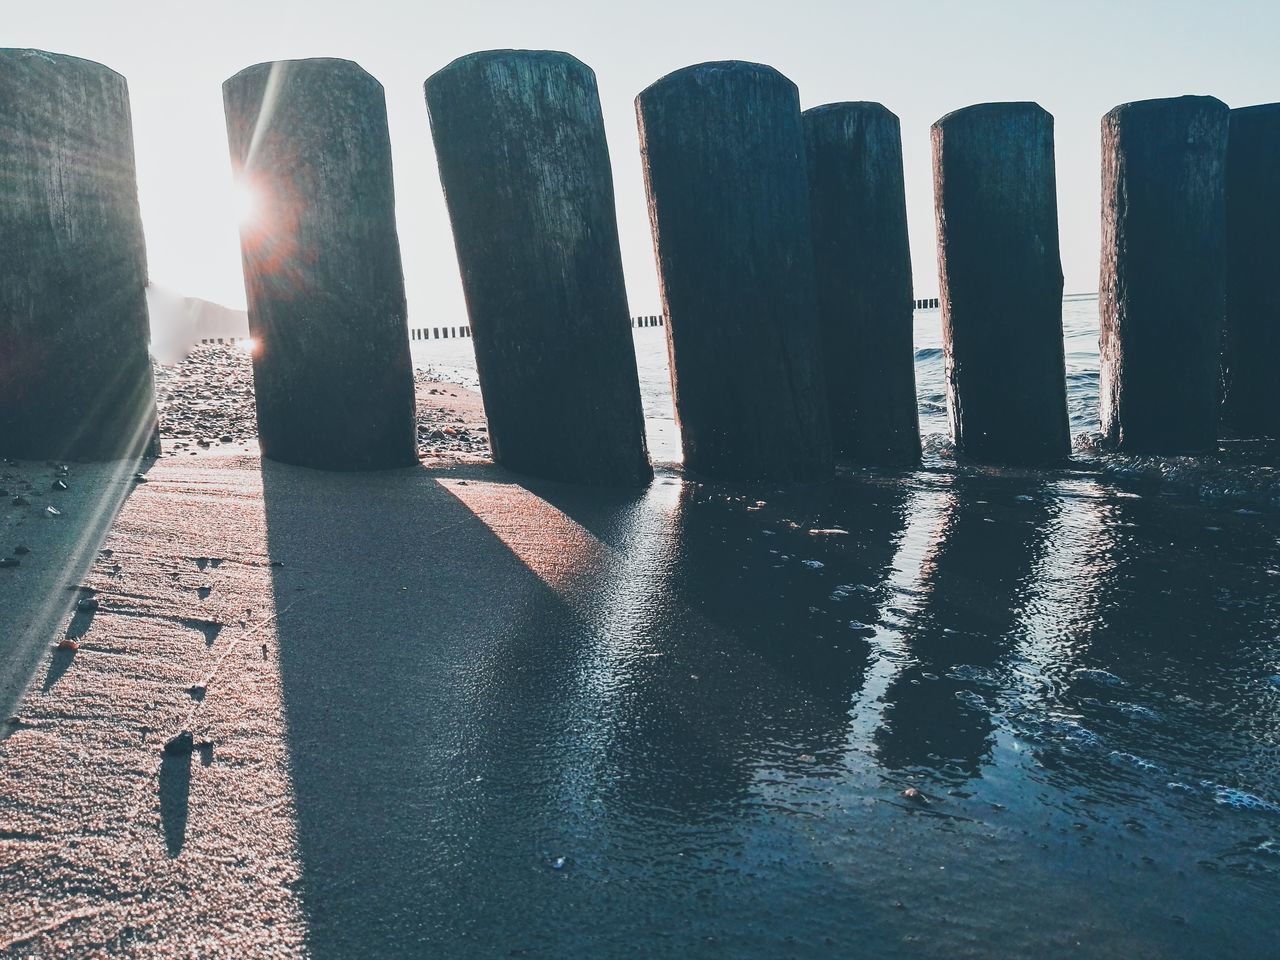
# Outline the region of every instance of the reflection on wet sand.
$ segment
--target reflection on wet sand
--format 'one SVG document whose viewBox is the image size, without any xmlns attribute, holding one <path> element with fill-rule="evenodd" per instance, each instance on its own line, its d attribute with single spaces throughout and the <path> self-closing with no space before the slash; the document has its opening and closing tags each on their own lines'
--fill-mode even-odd
<svg viewBox="0 0 1280 960">
<path fill-rule="evenodd" d="M 922 570 L 917 612 L 905 623 L 906 649 L 911 659 L 886 691 L 883 726 L 874 734 L 879 762 L 891 770 L 924 769 L 954 780 L 973 778 L 990 758 L 991 738 L 995 726 L 985 694 L 1005 684 L 1009 660 L 1023 622 L 1029 583 L 1046 547 L 1045 538 L 1055 511 L 1038 482 L 980 483 L 974 477 L 957 476 L 950 487 L 944 524 Z"/>
<path fill-rule="evenodd" d="M 1261 680 L 1276 609 L 1265 578 L 1276 566 L 1275 523 L 1195 507 L 1196 534 L 1175 503 L 1121 496 L 1087 475 L 860 474 L 824 488 L 742 490 L 663 477 L 641 495 L 526 483 L 488 468 L 406 471 L 375 477 L 318 476 L 266 464 L 264 483 L 275 592 L 310 949 L 316 957 L 346 956 L 358 947 L 386 956 L 572 953 L 623 957 L 644 941 L 654 955 L 819 956 L 835 947 L 887 951 L 928 928 L 925 955 L 1016 955 L 1043 941 L 1124 943 L 1127 926 L 1179 957 L 1215 942 L 1245 951 L 1263 941 L 1259 925 L 1230 927 L 1193 907 L 1217 899 L 1242 916 L 1280 877 L 1239 846 L 1266 842 L 1265 809 L 1246 806 L 1280 793 L 1258 744 L 1276 718 Z M 1254 885 L 1236 888 L 1225 877 L 1245 862 Z M 1164 936 L 1171 913 L 1200 925 Z M 914 805 L 899 794 L 917 782 L 928 800 Z M 1197 858 L 1221 863 L 1224 872 L 1196 871 Z M 1188 679 L 1216 657 L 1205 681 Z M 1212 788 L 1194 779 L 1214 767 Z"/>
</svg>

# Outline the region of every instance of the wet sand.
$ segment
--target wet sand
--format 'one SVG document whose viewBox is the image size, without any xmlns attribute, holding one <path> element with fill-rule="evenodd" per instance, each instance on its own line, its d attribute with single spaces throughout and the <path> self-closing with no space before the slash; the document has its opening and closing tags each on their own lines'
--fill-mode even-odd
<svg viewBox="0 0 1280 960">
<path fill-rule="evenodd" d="M 1280 721 L 1280 512 L 1147 478 L 1086 471 L 854 471 L 833 485 L 787 490 L 696 483 L 664 470 L 647 491 L 582 490 L 514 477 L 467 450 L 441 450 L 416 469 L 336 475 L 262 462 L 243 437 L 205 447 L 167 447 L 139 485 L 128 470 L 71 465 L 67 491 L 50 491 L 57 467 L 23 464 L 2 468 L 39 499 L 3 515 L 33 551 L 0 575 L 0 621 L 32 623 L 0 656 L 26 655 L 35 674 L 0 742 L 0 955 L 599 957 L 1192 957 L 1273 952 L 1280 877 L 1280 774 L 1273 760 Z M 437 385 L 438 424 L 475 425 L 473 396 Z M 60 517 L 38 515 L 57 496 Z"/>
</svg>

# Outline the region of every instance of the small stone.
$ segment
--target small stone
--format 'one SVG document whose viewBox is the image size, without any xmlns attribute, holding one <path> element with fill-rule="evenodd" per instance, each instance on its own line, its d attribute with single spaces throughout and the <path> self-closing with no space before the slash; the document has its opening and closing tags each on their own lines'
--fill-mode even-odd
<svg viewBox="0 0 1280 960">
<path fill-rule="evenodd" d="M 100 603 L 96 597 L 86 597 L 77 602 L 77 609 L 83 611 L 95 611 L 99 609 Z"/>
<path fill-rule="evenodd" d="M 928 803 L 927 799 L 916 787 L 909 787 L 902 791 L 902 797 L 917 803 Z"/>
<path fill-rule="evenodd" d="M 133 477 L 134 482 L 139 484 L 148 482 L 148 478 L 144 474 L 140 473 L 135 473 Z"/>
<path fill-rule="evenodd" d="M 78 640 L 71 638 L 63 638 L 57 645 L 56 649 L 60 651 L 76 652 L 79 648 L 80 644 Z"/>
</svg>

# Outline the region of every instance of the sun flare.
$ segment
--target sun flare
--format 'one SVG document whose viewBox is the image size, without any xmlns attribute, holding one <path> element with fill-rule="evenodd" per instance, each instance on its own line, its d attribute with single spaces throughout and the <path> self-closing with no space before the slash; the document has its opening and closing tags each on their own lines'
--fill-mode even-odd
<svg viewBox="0 0 1280 960">
<path fill-rule="evenodd" d="M 237 224 L 242 227 L 251 225 L 255 223 L 260 213 L 261 205 L 255 188 L 248 181 L 239 181 L 232 186 L 232 202 Z"/>
</svg>

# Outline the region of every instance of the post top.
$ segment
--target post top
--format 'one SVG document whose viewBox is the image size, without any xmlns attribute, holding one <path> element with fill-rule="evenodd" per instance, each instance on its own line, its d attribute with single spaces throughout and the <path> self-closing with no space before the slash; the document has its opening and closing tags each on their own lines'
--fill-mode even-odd
<svg viewBox="0 0 1280 960">
<path fill-rule="evenodd" d="M 780 80 L 795 89 L 795 83 L 772 66 L 748 61 L 727 60 L 704 62 L 680 68 L 663 76 L 641 91 L 636 98 L 637 104 L 664 89 L 688 78 L 707 79 L 719 79 L 727 77 L 746 77 L 755 76 L 763 79 Z"/>
<path fill-rule="evenodd" d="M 1047 117 L 1052 121 L 1052 115 L 1035 101 L 1010 101 L 1008 102 L 986 102 L 963 107 L 948 113 L 934 122 L 931 129 L 940 130 L 952 124 L 1001 118 L 1009 118 L 1039 116 Z"/>
<path fill-rule="evenodd" d="M 1231 109 L 1232 118 L 1238 117 L 1259 118 L 1272 115 L 1280 116 L 1280 102 L 1249 105 Z"/>
<path fill-rule="evenodd" d="M 897 116 L 883 104 L 873 101 L 840 101 L 820 105 L 804 110 L 801 115 L 807 119 L 818 120 L 828 117 L 842 117 L 850 115 L 871 115 L 898 120 Z"/>
<path fill-rule="evenodd" d="M 594 71 L 585 63 L 571 54 L 561 51 L 508 48 L 478 51 L 456 58 L 427 78 L 425 84 L 430 84 L 438 77 L 478 66 L 503 63 L 533 65 L 542 63 L 569 65 L 581 69 L 594 76 Z"/>
<path fill-rule="evenodd" d="M 111 68 L 99 62 L 72 55 L 47 51 L 35 48 L 0 48 L 0 62 L 17 62 L 34 59 L 44 61 L 54 66 L 67 66 L 84 65 L 97 71 L 102 71 L 124 80 L 124 76 Z"/>
<path fill-rule="evenodd" d="M 1198 108 L 1219 109 L 1224 113 L 1229 111 L 1227 105 L 1216 97 L 1201 95 L 1184 95 L 1176 97 L 1148 99 L 1124 103 L 1115 107 L 1104 116 L 1104 120 L 1126 115 L 1153 113 L 1178 108 L 1189 109 Z"/>
<path fill-rule="evenodd" d="M 246 78 L 263 73 L 271 73 L 281 70 L 288 72 L 299 68 L 311 70 L 320 69 L 352 73 L 362 78 L 366 78 L 381 89 L 381 83 L 356 62 L 343 58 L 318 57 L 280 60 L 260 62 L 244 68 L 222 83 L 225 88 L 241 78 Z"/>
</svg>

